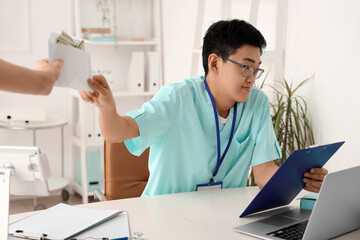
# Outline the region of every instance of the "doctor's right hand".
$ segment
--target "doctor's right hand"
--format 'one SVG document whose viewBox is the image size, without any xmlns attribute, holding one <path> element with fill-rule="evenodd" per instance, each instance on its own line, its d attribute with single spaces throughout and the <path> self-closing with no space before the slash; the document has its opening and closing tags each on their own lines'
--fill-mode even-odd
<svg viewBox="0 0 360 240">
<path fill-rule="evenodd" d="M 115 111 L 116 113 L 116 107 L 114 99 L 112 93 L 108 84 L 104 76 L 100 75 L 95 75 L 94 74 L 93 79 L 88 79 L 88 83 L 90 87 L 94 90 L 94 92 L 84 91 L 79 90 L 79 93 L 83 100 L 87 101 L 92 103 L 98 107 L 100 111 L 105 112 L 110 112 Z"/>
</svg>

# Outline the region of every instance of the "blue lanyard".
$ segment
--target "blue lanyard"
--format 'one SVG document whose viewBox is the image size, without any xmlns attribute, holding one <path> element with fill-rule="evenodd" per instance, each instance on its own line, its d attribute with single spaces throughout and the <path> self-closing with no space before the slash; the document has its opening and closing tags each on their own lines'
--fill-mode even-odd
<svg viewBox="0 0 360 240">
<path fill-rule="evenodd" d="M 219 123 L 217 111 L 214 100 L 207 83 L 206 78 L 204 80 L 206 89 L 208 93 L 211 100 L 215 119 L 216 126 L 217 140 L 217 163 L 216 168 L 210 180 L 210 184 L 214 184 L 214 179 L 217 174 L 220 167 L 226 155 L 231 143 L 233 137 L 235 126 L 237 110 L 237 103 L 234 104 L 234 111 L 232 125 L 230 136 L 228 143 L 224 152 L 222 156 L 220 158 L 221 152 L 220 133 L 219 127 Z"/>
</svg>

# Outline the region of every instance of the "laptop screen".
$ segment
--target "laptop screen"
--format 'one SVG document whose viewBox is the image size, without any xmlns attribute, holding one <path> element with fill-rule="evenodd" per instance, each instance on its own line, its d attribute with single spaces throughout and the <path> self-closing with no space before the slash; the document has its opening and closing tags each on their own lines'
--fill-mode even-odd
<svg viewBox="0 0 360 240">
<path fill-rule="evenodd" d="M 9 196 L 10 190 L 9 192 L 10 186 L 10 176 L 11 170 L 9 169 L 0 168 L 0 190 L 1 188 L 0 195 L 0 239 L 8 239 L 8 225 L 9 205 Z"/>
</svg>

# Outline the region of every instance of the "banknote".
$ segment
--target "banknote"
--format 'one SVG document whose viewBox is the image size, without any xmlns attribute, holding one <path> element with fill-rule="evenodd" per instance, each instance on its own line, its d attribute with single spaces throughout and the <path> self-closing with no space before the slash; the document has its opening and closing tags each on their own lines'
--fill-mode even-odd
<svg viewBox="0 0 360 240">
<path fill-rule="evenodd" d="M 57 37 L 56 42 L 57 44 L 61 44 L 78 48 L 84 51 L 84 42 L 82 39 L 80 42 L 76 42 L 71 36 L 64 31 L 62 31 L 62 34 Z"/>
</svg>

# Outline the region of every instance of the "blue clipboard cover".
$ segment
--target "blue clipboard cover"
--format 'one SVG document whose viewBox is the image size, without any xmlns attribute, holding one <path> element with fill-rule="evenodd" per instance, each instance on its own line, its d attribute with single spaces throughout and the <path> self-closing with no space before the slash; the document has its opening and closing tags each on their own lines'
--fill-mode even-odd
<svg viewBox="0 0 360 240">
<path fill-rule="evenodd" d="M 335 153 L 344 143 L 344 141 L 335 143 L 297 150 L 290 154 L 290 155 L 279 168 L 276 172 L 251 202 L 240 216 L 240 218 L 251 214 L 277 207 L 288 205 L 299 193 L 305 186 L 303 180 L 305 172 L 307 172 L 312 168 L 321 168 Z"/>
</svg>

